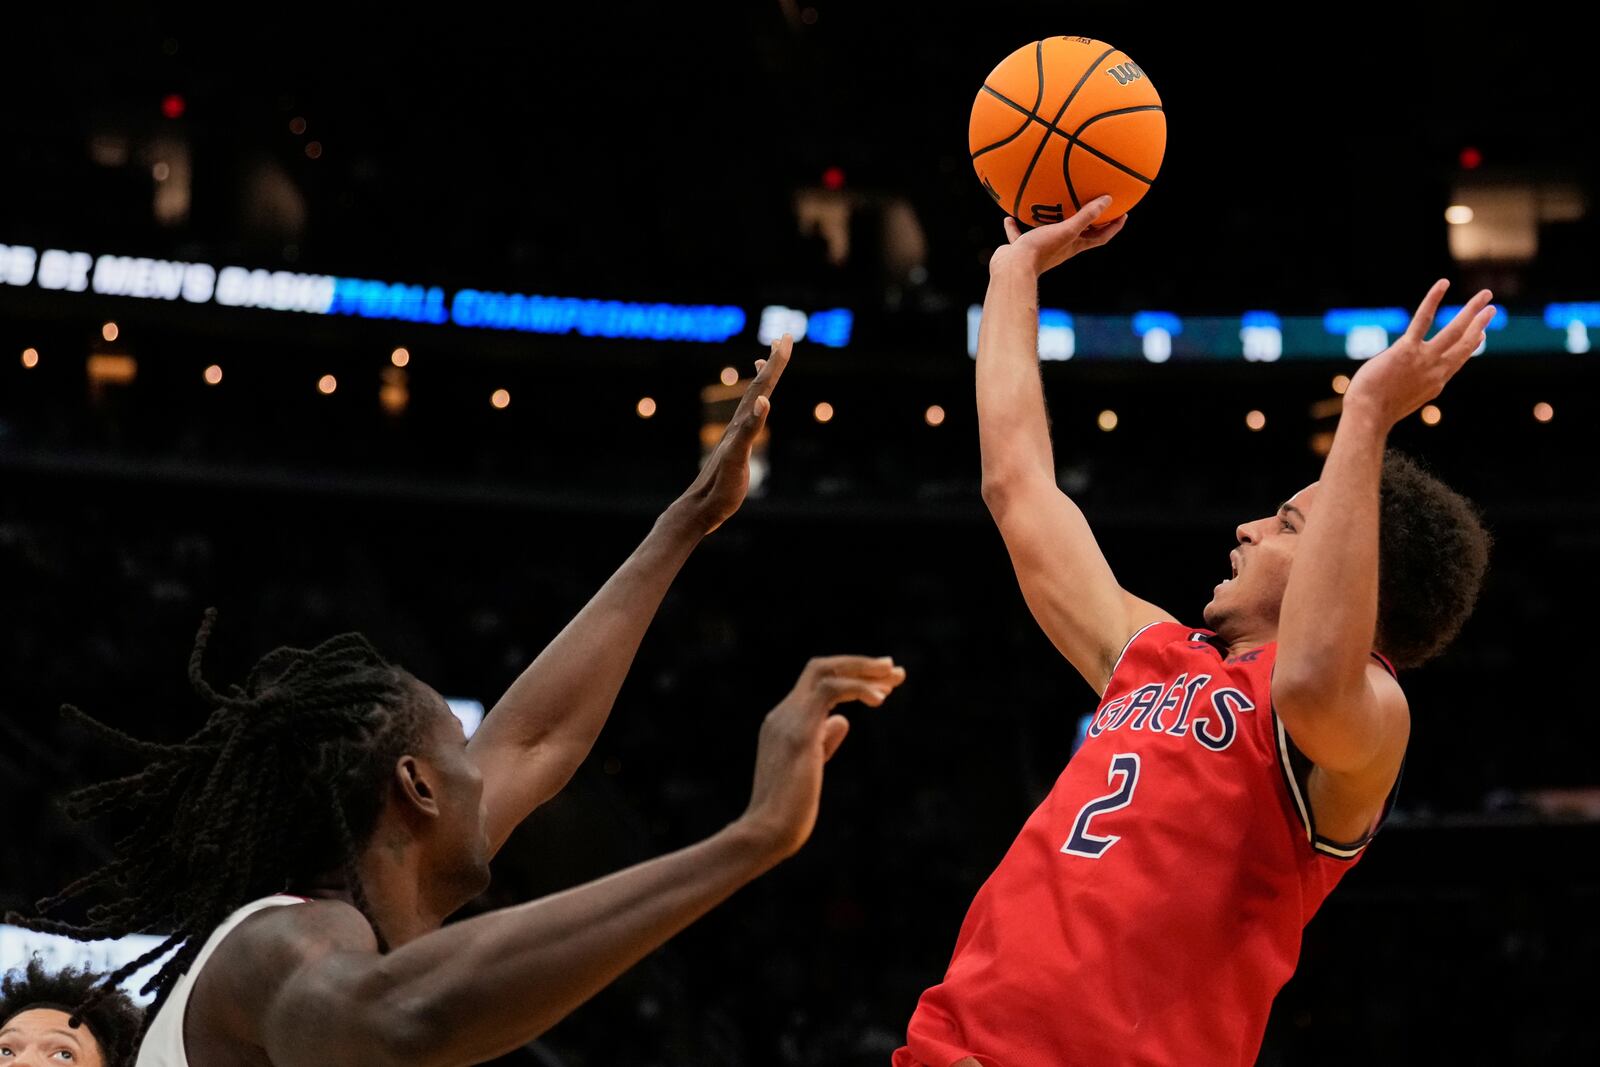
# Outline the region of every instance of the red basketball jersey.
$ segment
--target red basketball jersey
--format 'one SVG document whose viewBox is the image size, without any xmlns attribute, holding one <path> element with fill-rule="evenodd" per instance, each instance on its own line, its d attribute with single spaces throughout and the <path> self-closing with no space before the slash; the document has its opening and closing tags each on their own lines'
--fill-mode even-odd
<svg viewBox="0 0 1600 1067">
<path fill-rule="evenodd" d="M 894 1067 L 945 1067 L 969 1055 L 988 1067 L 1110 1067 L 1114 1065 L 1249 1065 L 1255 1061 L 1273 998 L 1295 969 L 1304 926 L 1367 842 L 1332 843 L 1316 833 L 1304 795 L 1309 763 L 1293 746 L 1272 708 L 1270 690 L 1275 643 L 1228 659 L 1212 632 L 1159 622 L 1135 633 L 1117 663 L 1086 740 L 975 898 L 963 923 L 945 979 L 924 993 L 908 1027 L 908 1044 L 894 1055 Z"/>
</svg>

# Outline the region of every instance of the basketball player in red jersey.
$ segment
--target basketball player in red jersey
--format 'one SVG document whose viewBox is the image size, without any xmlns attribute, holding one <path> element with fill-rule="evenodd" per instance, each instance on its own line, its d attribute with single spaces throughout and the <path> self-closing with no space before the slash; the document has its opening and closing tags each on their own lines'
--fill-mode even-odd
<svg viewBox="0 0 1600 1067">
<path fill-rule="evenodd" d="M 1043 271 L 1117 236 L 1127 218 L 1092 227 L 1110 198 L 1101 198 L 1065 221 L 1023 233 L 1007 218 L 1008 243 L 993 254 L 976 370 L 985 499 L 1000 529 L 1027 603 L 1043 630 L 1102 698 L 1086 739 L 969 908 L 944 980 L 921 996 L 895 1067 L 1110 1067 L 1114 1065 L 1248 1065 L 1255 1061 L 1273 998 L 1295 968 L 1303 927 L 1385 818 L 1397 784 L 1409 734 L 1409 708 L 1393 670 L 1425 661 L 1452 640 L 1474 604 L 1487 561 L 1488 537 L 1469 504 L 1407 459 L 1384 453 L 1390 427 L 1434 397 L 1480 343 L 1495 310 L 1481 291 L 1432 340 L 1426 337 L 1448 283 L 1433 286 L 1404 335 L 1354 374 L 1322 476 L 1267 516 L 1240 524 L 1229 570 L 1196 628 L 1121 589 L 1079 509 L 1058 489 L 1037 362 L 1037 278 Z"/>
<path fill-rule="evenodd" d="M 141 772 L 79 791 L 68 802 L 80 817 L 117 810 L 136 822 L 105 866 L 40 906 L 46 912 L 90 890 L 104 894 L 86 926 L 24 919 L 32 927 L 92 938 L 155 931 L 172 935 L 160 948 L 112 973 L 100 993 L 71 1008 L 88 1021 L 115 983 L 176 948 L 144 990 L 157 994 L 136 1067 L 454 1067 L 491 1060 L 532 1040 L 653 949 L 806 842 L 816 818 L 824 764 L 844 740 L 849 722 L 833 710 L 847 700 L 880 706 L 906 674 L 886 658 L 842 656 L 813 660 L 761 727 L 750 803 L 742 816 L 700 843 L 549 897 L 443 926 L 443 920 L 486 887 L 489 860 L 528 813 L 557 792 L 583 761 L 605 721 L 651 617 L 692 548 L 738 509 L 747 491 L 749 458 L 791 348 L 784 337 L 760 368 L 705 469 L 616 574 L 513 684 L 469 740 L 436 691 L 379 655 L 359 634 L 345 634 L 309 650 L 282 648 L 264 656 L 241 685 L 214 690 L 200 673 L 210 617 L 190 659 L 191 680 L 210 711 L 204 728 L 177 745 L 145 743 L 78 716 L 146 761 Z M 762 596 L 757 578 L 742 595 Z"/>
</svg>

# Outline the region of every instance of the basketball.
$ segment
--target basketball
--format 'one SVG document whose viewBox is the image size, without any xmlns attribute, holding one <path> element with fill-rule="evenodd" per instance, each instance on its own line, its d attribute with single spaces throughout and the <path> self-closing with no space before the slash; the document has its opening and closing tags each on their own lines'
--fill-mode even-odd
<svg viewBox="0 0 1600 1067">
<path fill-rule="evenodd" d="M 969 124 L 969 152 L 981 183 L 1003 210 L 1029 226 L 1061 221 L 1098 196 L 1110 194 L 1114 200 L 1098 221 L 1101 225 L 1122 215 L 1143 198 L 1157 175 L 1164 156 L 1167 128 L 1160 98 L 1146 73 L 1128 55 L 1101 41 L 1083 37 L 1051 37 L 1016 49 L 991 71 L 976 96 Z"/>
</svg>

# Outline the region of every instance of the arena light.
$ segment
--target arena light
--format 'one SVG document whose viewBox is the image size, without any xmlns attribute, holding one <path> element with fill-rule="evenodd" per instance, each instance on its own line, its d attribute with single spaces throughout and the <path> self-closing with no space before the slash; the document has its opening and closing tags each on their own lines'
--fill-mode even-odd
<svg viewBox="0 0 1600 1067">
<path fill-rule="evenodd" d="M 1266 417 L 1260 410 L 1251 410 L 1246 414 L 1245 421 L 1248 428 L 1252 431 L 1259 431 L 1263 429 L 1266 424 Z"/>
<path fill-rule="evenodd" d="M 393 366 L 399 368 L 403 368 L 408 365 L 410 358 L 410 352 L 404 347 L 397 347 L 391 352 L 390 361 Z"/>
<path fill-rule="evenodd" d="M 205 368 L 203 375 L 203 380 L 209 385 L 214 386 L 220 384 L 223 378 L 223 372 L 220 365 L 214 364 Z"/>
<path fill-rule="evenodd" d="M 137 372 L 137 362 L 133 357 L 125 354 L 96 353 L 89 356 L 87 362 L 87 374 L 90 386 L 95 387 L 106 385 L 129 385 L 135 380 Z"/>
<path fill-rule="evenodd" d="M 1442 411 L 1437 405 L 1429 404 L 1423 407 L 1420 412 L 1420 418 L 1423 423 L 1428 426 L 1434 426 L 1439 424 L 1442 419 Z"/>
<path fill-rule="evenodd" d="M 652 398 L 647 396 L 640 399 L 636 405 L 636 413 L 640 418 L 647 419 L 653 417 L 657 410 L 657 402 Z"/>
<path fill-rule="evenodd" d="M 331 395 L 337 390 L 338 384 L 336 377 L 331 374 L 325 374 L 319 380 L 317 386 L 319 392 L 323 395 Z"/>
<path fill-rule="evenodd" d="M 1445 216 L 1447 223 L 1454 225 L 1463 225 L 1471 223 L 1474 217 L 1473 209 L 1466 205 L 1452 205 L 1446 209 Z"/>
<path fill-rule="evenodd" d="M 119 326 L 114 322 L 109 321 L 104 323 L 101 329 L 101 336 L 107 342 L 113 342 L 117 340 L 120 333 Z"/>
<path fill-rule="evenodd" d="M 1332 380 L 1331 387 L 1336 394 L 1343 395 L 1348 390 L 1351 380 L 1349 376 L 1342 374 L 1338 374 Z"/>
<path fill-rule="evenodd" d="M 1535 420 L 1541 423 L 1548 423 L 1553 420 L 1554 411 L 1553 406 L 1547 402 L 1538 402 L 1533 409 L 1533 413 Z"/>
<path fill-rule="evenodd" d="M 1243 358 L 1249 362 L 1276 362 L 1283 354 L 1283 337 L 1281 320 L 1277 314 L 1266 311 L 1247 311 L 1241 318 L 1240 338 Z"/>
<path fill-rule="evenodd" d="M 731 366 L 723 368 L 719 376 L 722 384 L 726 386 L 733 386 L 739 381 L 739 375 L 736 368 Z"/>
<path fill-rule="evenodd" d="M 1114 410 L 1107 409 L 1100 412 L 1097 418 L 1097 424 L 1100 429 L 1105 432 L 1109 432 L 1114 431 L 1117 427 L 1120 419 Z"/>
<path fill-rule="evenodd" d="M 305 118 L 297 116 L 290 120 L 289 125 L 290 132 L 296 136 L 303 135 L 307 129 L 307 122 Z"/>
<path fill-rule="evenodd" d="M 924 418 L 927 425 L 931 427 L 936 427 L 940 426 L 945 422 L 946 416 L 945 410 L 939 405 L 931 405 L 926 410 L 924 414 Z"/>
<path fill-rule="evenodd" d="M 829 403 L 824 401 L 815 405 L 813 413 L 815 419 L 818 423 L 825 424 L 829 422 L 833 419 L 835 412 L 833 406 Z"/>
<path fill-rule="evenodd" d="M 498 410 L 503 410 L 507 408 L 512 400 L 509 391 L 503 388 L 493 390 L 490 400 L 492 406 Z"/>
<path fill-rule="evenodd" d="M 21 363 L 24 368 L 31 369 L 38 365 L 40 358 L 38 350 L 32 347 L 28 347 L 23 350 L 21 354 Z"/>
</svg>

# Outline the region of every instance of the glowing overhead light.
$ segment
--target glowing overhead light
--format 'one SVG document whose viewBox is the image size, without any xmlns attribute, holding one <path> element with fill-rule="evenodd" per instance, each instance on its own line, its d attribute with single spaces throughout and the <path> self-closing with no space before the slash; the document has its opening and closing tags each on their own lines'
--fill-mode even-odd
<svg viewBox="0 0 1600 1067">
<path fill-rule="evenodd" d="M 1425 406 L 1421 409 L 1420 416 L 1421 420 L 1425 425 L 1432 426 L 1439 424 L 1442 418 L 1442 410 L 1436 405 L 1430 404 Z"/>
<path fill-rule="evenodd" d="M 216 363 L 205 368 L 203 375 L 204 381 L 208 384 L 213 386 L 219 384 L 223 378 L 222 368 Z"/>
<path fill-rule="evenodd" d="M 731 366 L 723 368 L 720 374 L 720 380 L 724 386 L 733 386 L 739 381 L 739 375 L 737 369 Z"/>
<path fill-rule="evenodd" d="M 1332 389 L 1336 394 L 1343 395 L 1347 390 L 1350 384 L 1350 377 L 1343 374 L 1339 374 L 1334 377 L 1332 381 Z"/>
<path fill-rule="evenodd" d="M 1553 418 L 1554 413 L 1552 405 L 1546 402 L 1539 402 L 1534 406 L 1533 413 L 1535 419 L 1541 423 L 1549 423 Z"/>
<path fill-rule="evenodd" d="M 647 396 L 640 399 L 636 405 L 636 411 L 640 418 L 649 419 L 657 412 L 657 405 L 653 398 Z"/>
<path fill-rule="evenodd" d="M 833 406 L 827 402 L 821 402 L 816 405 L 813 412 L 815 420 L 819 423 L 827 423 L 833 419 L 835 413 Z"/>
<path fill-rule="evenodd" d="M 21 362 L 24 368 L 32 369 L 37 366 L 39 362 L 39 354 L 37 348 L 29 347 L 23 350 L 21 354 Z"/>
<path fill-rule="evenodd" d="M 1113 410 L 1108 409 L 1100 412 L 1097 418 L 1097 424 L 1102 431 L 1108 432 L 1112 431 L 1117 427 L 1119 420 L 1117 413 Z"/>
<path fill-rule="evenodd" d="M 497 409 L 504 409 L 508 407 L 511 399 L 509 391 L 503 388 L 496 389 L 492 394 L 490 402 Z"/>
<path fill-rule="evenodd" d="M 946 411 L 939 405 L 930 405 L 925 412 L 925 421 L 928 426 L 935 427 L 942 425 L 946 417 Z"/>
<path fill-rule="evenodd" d="M 401 347 L 396 347 L 391 354 L 390 361 L 393 366 L 402 368 L 408 365 L 410 358 L 410 354 L 407 348 Z"/>
<path fill-rule="evenodd" d="M 1466 205 L 1452 205 L 1445 211 L 1445 220 L 1452 225 L 1464 225 L 1472 222 L 1474 217 L 1473 209 Z"/>
<path fill-rule="evenodd" d="M 118 325 L 114 322 L 107 322 L 102 327 L 101 333 L 104 340 L 108 342 L 113 342 L 117 340 L 120 331 Z"/>
<path fill-rule="evenodd" d="M 336 390 L 338 385 L 337 380 L 333 374 L 325 374 L 319 379 L 317 387 L 319 392 L 325 395 L 332 395 Z"/>
<path fill-rule="evenodd" d="M 1258 431 L 1264 428 L 1266 421 L 1265 414 L 1258 410 L 1251 410 L 1246 415 L 1245 420 L 1247 427 L 1253 431 Z"/>
</svg>

